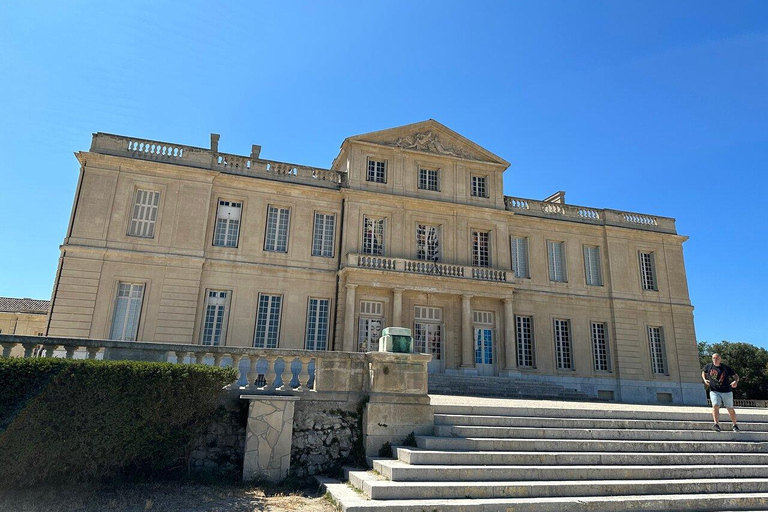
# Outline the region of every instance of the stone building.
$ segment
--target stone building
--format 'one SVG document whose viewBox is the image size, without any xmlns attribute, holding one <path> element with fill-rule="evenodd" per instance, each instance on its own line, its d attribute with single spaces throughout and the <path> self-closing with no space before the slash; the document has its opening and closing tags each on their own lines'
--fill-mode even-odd
<svg viewBox="0 0 768 512">
<path fill-rule="evenodd" d="M 210 149 L 96 133 L 89 151 L 76 153 L 82 169 L 54 288 L 48 335 L 200 344 L 354 351 L 375 349 L 381 327 L 390 325 L 411 327 L 417 350 L 433 354 L 429 372 L 563 383 L 593 396 L 640 402 L 704 403 L 682 247 L 686 237 L 677 234 L 673 218 L 571 205 L 560 192 L 542 201 L 504 196 L 502 175 L 510 163 L 433 120 L 347 138 L 328 170 L 262 159 L 255 144 L 249 157 L 218 152 L 218 135 L 212 135 Z"/>
<path fill-rule="evenodd" d="M 50 301 L 27 298 L 0 297 L 0 334 L 40 336 L 45 334 Z M 19 346 L 10 351 L 12 356 L 22 356 L 24 352 L 23 347 Z"/>
</svg>

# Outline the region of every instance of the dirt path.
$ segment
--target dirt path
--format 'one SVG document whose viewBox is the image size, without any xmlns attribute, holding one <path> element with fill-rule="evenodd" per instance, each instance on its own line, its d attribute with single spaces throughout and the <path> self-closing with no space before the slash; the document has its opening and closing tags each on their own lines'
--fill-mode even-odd
<svg viewBox="0 0 768 512">
<path fill-rule="evenodd" d="M 289 488 L 267 489 L 263 487 L 240 485 L 207 485 L 188 483 L 127 484 L 110 486 L 84 485 L 39 488 L 26 490 L 0 491 L 0 512 L 253 512 L 258 511 L 281 512 L 334 512 L 335 510 L 325 498 L 312 480 L 312 486 L 303 489 Z"/>
</svg>

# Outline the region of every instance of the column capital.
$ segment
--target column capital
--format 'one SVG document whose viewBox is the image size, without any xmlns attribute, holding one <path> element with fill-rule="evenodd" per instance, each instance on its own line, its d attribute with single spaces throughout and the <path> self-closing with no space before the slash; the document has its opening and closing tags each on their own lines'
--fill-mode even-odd
<svg viewBox="0 0 768 512">
<path fill-rule="evenodd" d="M 465 300 L 469 300 L 475 296 L 471 294 L 462 294 L 461 297 Z"/>
<path fill-rule="evenodd" d="M 396 287 L 391 289 L 395 295 L 402 295 L 404 288 Z"/>
<path fill-rule="evenodd" d="M 353 290 L 357 288 L 358 286 L 358 284 L 346 284 L 345 286 L 348 290 L 352 289 Z"/>
<path fill-rule="evenodd" d="M 505 298 L 503 299 L 502 299 L 505 304 L 512 304 L 514 303 L 514 299 L 512 298 Z"/>
</svg>

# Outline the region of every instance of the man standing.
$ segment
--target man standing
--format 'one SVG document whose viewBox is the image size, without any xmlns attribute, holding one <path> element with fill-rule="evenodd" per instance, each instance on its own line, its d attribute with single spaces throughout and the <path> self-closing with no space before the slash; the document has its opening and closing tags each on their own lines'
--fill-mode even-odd
<svg viewBox="0 0 768 512">
<path fill-rule="evenodd" d="M 710 391 L 710 398 L 713 408 L 712 414 L 714 421 L 713 430 L 720 432 L 721 430 L 719 423 L 719 410 L 721 406 L 725 406 L 732 422 L 734 432 L 739 432 L 733 402 L 733 394 L 732 390 L 737 387 L 739 377 L 732 368 L 722 363 L 722 359 L 718 353 L 712 354 L 712 362 L 706 365 L 701 375 L 705 385 L 709 387 Z"/>
</svg>

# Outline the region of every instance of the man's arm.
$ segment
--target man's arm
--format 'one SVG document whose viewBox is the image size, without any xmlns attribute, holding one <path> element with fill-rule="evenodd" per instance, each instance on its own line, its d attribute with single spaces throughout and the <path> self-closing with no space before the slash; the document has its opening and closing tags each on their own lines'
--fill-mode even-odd
<svg viewBox="0 0 768 512">
<path fill-rule="evenodd" d="M 710 385 L 709 380 L 706 375 L 704 371 L 702 371 L 701 376 L 703 380 L 705 385 L 708 386 Z"/>
<path fill-rule="evenodd" d="M 732 377 L 731 387 L 735 389 L 737 387 L 739 380 L 739 375 L 734 373 Z"/>
</svg>

